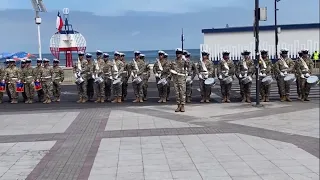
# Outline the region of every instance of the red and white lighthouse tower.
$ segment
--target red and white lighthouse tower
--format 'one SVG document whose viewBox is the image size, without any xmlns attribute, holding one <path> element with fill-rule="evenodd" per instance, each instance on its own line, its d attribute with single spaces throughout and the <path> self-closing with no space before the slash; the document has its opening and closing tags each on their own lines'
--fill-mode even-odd
<svg viewBox="0 0 320 180">
<path fill-rule="evenodd" d="M 65 60 L 66 64 L 66 67 L 72 67 L 73 65 L 73 53 L 84 52 L 85 52 L 86 48 L 86 41 L 83 35 L 77 31 L 73 30 L 73 28 L 71 24 L 69 24 L 69 9 L 64 7 L 63 12 L 64 23 L 59 25 L 59 19 L 58 19 L 57 20 L 57 26 L 58 32 L 57 32 L 51 37 L 50 42 L 50 50 L 53 56 L 61 61 L 61 60 Z M 61 58 L 60 53 L 61 52 L 65 54 L 65 58 Z M 58 18 L 61 18 L 58 12 Z"/>
</svg>

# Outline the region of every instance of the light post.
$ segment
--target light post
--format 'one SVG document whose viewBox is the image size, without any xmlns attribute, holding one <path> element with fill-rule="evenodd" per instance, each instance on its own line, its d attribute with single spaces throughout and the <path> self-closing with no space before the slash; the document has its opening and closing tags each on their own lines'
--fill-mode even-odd
<svg viewBox="0 0 320 180">
<path fill-rule="evenodd" d="M 47 12 L 47 11 L 44 5 L 42 0 L 31 0 L 32 5 L 36 15 L 35 16 L 35 22 L 37 26 L 38 40 L 38 48 L 39 58 L 42 59 L 42 55 L 41 40 L 40 25 L 42 21 L 42 20 L 39 15 L 40 12 Z"/>
<path fill-rule="evenodd" d="M 275 26 L 275 30 L 274 28 L 275 34 L 275 59 L 278 59 L 278 41 L 279 41 L 278 37 L 279 29 L 278 31 L 277 18 L 277 12 L 279 9 L 277 7 L 277 3 L 281 1 L 282 0 L 274 0 L 274 16 L 275 20 L 274 18 Z"/>
</svg>

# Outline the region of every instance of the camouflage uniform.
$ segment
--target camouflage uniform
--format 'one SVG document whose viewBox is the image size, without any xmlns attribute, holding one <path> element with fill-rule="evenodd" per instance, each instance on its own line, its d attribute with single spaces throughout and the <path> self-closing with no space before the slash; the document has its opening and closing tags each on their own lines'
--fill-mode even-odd
<svg viewBox="0 0 320 180">
<path fill-rule="evenodd" d="M 171 81 L 172 77 L 170 73 L 169 74 L 167 78 L 167 83 L 168 81 L 167 86 L 167 92 L 166 101 L 167 101 L 171 100 L 168 98 L 170 98 L 171 86 Z M 171 64 L 171 61 L 167 59 L 167 57 L 164 58 L 169 62 L 167 63 Z"/>
<path fill-rule="evenodd" d="M 202 99 L 201 102 L 210 102 L 211 88 L 211 86 L 208 86 L 204 83 L 207 78 L 214 78 L 215 74 L 215 71 L 213 63 L 208 59 L 203 59 L 204 64 L 207 69 L 207 72 L 205 70 L 203 66 L 201 60 L 197 65 L 197 75 L 198 73 L 200 77 L 199 79 L 199 83 L 201 94 Z M 207 73 L 207 77 L 205 74 Z"/>
<path fill-rule="evenodd" d="M 25 95 L 26 93 L 27 99 L 25 103 L 33 103 L 34 93 L 35 89 L 34 88 L 34 69 L 29 65 L 23 69 L 22 72 L 22 76 L 24 83 Z"/>
<path fill-rule="evenodd" d="M 165 78 L 168 82 L 168 78 L 170 75 L 170 63 L 165 59 L 159 60 L 160 64 L 161 63 L 163 70 L 164 71 L 161 71 L 158 65 L 158 62 L 155 63 L 153 67 L 153 73 L 156 74 L 160 74 L 160 77 L 156 77 L 156 81 L 159 94 L 160 100 L 158 101 L 159 103 L 168 101 L 167 100 L 167 98 L 168 92 L 167 94 L 169 84 L 168 83 L 164 85 L 162 84 L 158 84 L 159 81 L 163 78 Z"/>
<path fill-rule="evenodd" d="M 219 62 L 217 66 L 217 74 L 219 78 L 220 82 L 221 93 L 223 97 L 222 101 L 223 103 L 226 102 L 230 103 L 231 94 L 232 82 L 228 84 L 225 83 L 224 79 L 231 76 L 233 79 L 233 77 L 235 73 L 235 66 L 232 60 L 228 59 L 224 59 L 220 61 Z"/>
<path fill-rule="evenodd" d="M 54 65 L 52 69 L 53 71 L 53 95 L 55 99 L 53 100 L 55 101 L 60 102 L 61 90 L 61 84 L 64 80 L 64 72 L 62 68 L 57 65 L 55 67 Z"/>
<path fill-rule="evenodd" d="M 9 68 L 6 69 L 5 73 L 4 78 L 8 84 L 8 88 L 11 95 L 11 103 L 18 103 L 18 95 L 16 91 L 16 82 L 21 81 L 21 72 L 16 66 L 12 64 Z"/>
<path fill-rule="evenodd" d="M 296 60 L 296 73 L 298 78 L 298 82 L 300 90 L 299 95 L 301 96 L 300 100 L 303 101 L 309 101 L 308 97 L 310 92 L 311 87 L 310 84 L 307 83 L 307 78 L 309 78 L 305 75 L 307 74 L 311 75 L 314 65 L 313 61 L 309 58 L 303 58 L 304 62 L 300 59 Z M 305 63 L 308 68 L 305 68 L 304 63 L 305 61 Z"/>
<path fill-rule="evenodd" d="M 10 92 L 8 86 L 10 84 L 6 83 L 6 92 L 8 96 L 9 100 L 10 103 L 12 100 Z M 6 69 L 10 68 L 11 65 L 9 64 L 8 60 L 6 61 L 7 65 L 4 70 L 4 75 L 6 71 Z"/>
<path fill-rule="evenodd" d="M 1 67 L 0 68 L 0 81 L 4 81 L 5 72 L 5 68 Z M 0 92 L 0 105 L 3 101 L 3 96 L 4 92 Z"/>
<path fill-rule="evenodd" d="M 262 98 L 262 101 L 267 102 L 269 102 L 269 98 L 270 94 L 271 84 L 266 84 L 262 83 L 262 79 L 264 78 L 259 76 L 260 90 L 260 94 Z M 272 74 L 272 69 L 273 67 L 272 62 L 269 58 L 265 57 L 267 58 L 263 59 L 265 63 L 266 67 L 265 69 L 263 66 L 263 64 L 261 60 L 259 62 L 259 67 L 261 71 L 260 72 L 266 76 L 271 76 Z"/>
<path fill-rule="evenodd" d="M 136 59 L 136 64 L 138 68 L 137 70 L 133 61 L 130 66 L 130 67 L 132 74 L 137 76 L 141 78 L 141 80 L 145 79 L 143 74 L 145 71 L 146 66 L 145 62 L 141 59 Z M 133 88 L 136 99 L 132 102 L 143 102 L 143 98 L 144 96 L 142 86 L 143 86 L 143 82 L 142 80 L 138 85 L 137 83 L 133 81 L 134 79 L 134 77 L 132 77 L 132 83 Z"/>
<path fill-rule="evenodd" d="M 26 66 L 26 61 L 25 60 L 21 60 L 21 64 L 20 71 L 21 71 L 20 73 L 21 75 Z M 26 103 L 28 103 L 28 99 L 26 95 L 25 88 L 25 84 L 24 87 L 24 92 L 21 93 L 23 97 L 23 101 Z"/>
<path fill-rule="evenodd" d="M 124 68 L 124 62 L 119 59 L 117 60 L 115 60 L 115 66 L 117 67 L 118 71 L 119 72 L 116 72 L 113 64 L 112 70 L 113 78 L 116 79 L 116 77 L 123 79 L 121 80 L 125 79 L 124 77 L 128 76 L 126 75 L 123 76 Z M 115 103 L 117 102 L 120 103 L 122 102 L 122 85 L 121 83 L 119 84 L 113 84 L 112 88 L 113 92 L 113 94 L 115 98 L 112 102 Z M 127 73 L 126 71 L 125 73 Z"/>
<path fill-rule="evenodd" d="M 100 83 L 95 82 L 97 83 L 96 84 L 95 93 L 97 97 L 97 100 L 94 102 L 99 103 L 99 102 L 103 103 L 105 99 L 105 83 L 104 81 Z M 102 77 L 103 79 L 103 73 L 102 71 L 105 64 L 104 60 L 102 58 L 98 58 L 97 62 L 94 63 L 98 63 L 99 69 L 99 71 L 95 65 L 94 67 L 94 74 L 99 77 Z"/>
<path fill-rule="evenodd" d="M 43 103 L 51 103 L 52 92 L 53 86 L 52 82 L 53 70 L 49 65 L 46 65 L 41 69 L 40 74 L 38 77 L 38 79 L 40 79 L 42 84 L 42 88 L 44 92 L 44 99 L 45 99 Z"/>
<path fill-rule="evenodd" d="M 112 72 L 111 72 L 113 64 L 112 63 L 110 60 L 106 60 L 108 61 L 105 61 L 105 65 L 104 65 L 102 70 L 104 74 L 103 76 L 105 85 L 105 91 L 104 89 L 105 96 L 108 102 L 109 101 L 110 101 L 111 96 L 112 94 L 111 95 L 112 83 Z"/>
<path fill-rule="evenodd" d="M 191 80 L 193 81 L 196 74 L 196 70 L 195 70 L 196 68 L 194 63 L 189 60 L 187 62 L 188 69 L 187 67 L 187 72 L 188 76 L 191 76 Z M 189 102 L 187 103 L 191 102 L 192 96 L 192 83 L 186 83 L 186 102 Z"/>
<path fill-rule="evenodd" d="M 148 85 L 148 81 L 150 77 L 150 66 L 151 65 L 147 64 L 146 63 L 145 72 L 143 72 L 143 86 L 142 84 L 143 96 L 144 97 L 143 100 L 146 101 L 147 99 L 147 93 Z"/>
<path fill-rule="evenodd" d="M 78 93 L 79 97 L 78 103 L 83 103 L 87 101 L 88 100 L 87 91 L 87 82 L 88 84 L 87 78 L 89 70 L 88 63 L 88 61 L 84 59 L 83 58 L 80 62 L 79 59 L 77 63 L 74 67 L 74 73 L 79 73 L 81 77 L 82 77 L 84 81 L 80 84 L 77 84 Z M 78 68 L 78 63 L 82 64 L 81 65 L 81 72 Z"/>
<path fill-rule="evenodd" d="M 91 101 L 93 100 L 94 92 L 94 79 L 95 81 L 93 74 L 94 76 L 94 68 L 95 66 L 93 61 L 87 59 L 88 65 L 87 64 L 88 69 L 87 76 L 87 95 L 89 100 Z"/>
<path fill-rule="evenodd" d="M 252 82 L 245 84 L 242 81 L 244 77 L 245 79 L 246 75 L 252 77 L 252 76 L 254 72 L 254 64 L 253 60 L 249 58 L 250 59 L 243 59 L 238 62 L 235 69 L 235 73 L 237 78 L 238 78 L 240 87 L 240 94 L 242 98 L 242 102 L 246 102 L 250 103 L 252 101 L 250 100 L 251 94 L 251 90 Z M 244 61 L 246 64 L 248 69 L 245 69 L 243 65 Z"/>
<path fill-rule="evenodd" d="M 129 65 L 125 60 L 122 60 L 123 66 L 124 66 L 122 78 L 122 101 L 125 101 L 127 96 L 128 88 L 128 84 L 129 76 L 131 71 L 130 67 L 130 63 Z"/>
<path fill-rule="evenodd" d="M 35 81 L 39 81 L 40 80 L 36 78 L 39 77 L 40 75 L 41 70 L 42 72 L 43 67 L 42 65 L 38 63 L 38 65 L 34 68 L 33 73 L 33 77 L 35 77 L 34 81 L 35 79 Z M 44 93 L 43 89 L 37 91 L 38 100 L 39 102 L 43 102 L 44 100 Z"/>
<path fill-rule="evenodd" d="M 277 82 L 278 88 L 279 88 L 279 92 L 281 97 L 281 101 L 285 101 L 286 100 L 290 102 L 291 100 L 289 96 L 290 94 L 290 89 L 291 83 L 284 81 L 284 77 L 281 73 L 287 72 L 288 73 L 294 73 L 294 65 L 295 67 L 293 60 L 289 58 L 287 58 L 284 60 L 288 66 L 288 68 L 287 69 L 284 65 L 284 61 L 283 63 L 282 60 L 278 60 L 274 65 L 274 71 Z"/>
</svg>

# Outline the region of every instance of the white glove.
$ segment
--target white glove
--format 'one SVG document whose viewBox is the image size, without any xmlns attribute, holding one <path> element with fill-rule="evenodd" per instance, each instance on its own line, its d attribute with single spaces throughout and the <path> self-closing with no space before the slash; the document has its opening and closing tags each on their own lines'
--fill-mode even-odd
<svg viewBox="0 0 320 180">
<path fill-rule="evenodd" d="M 21 80 L 18 80 L 17 83 L 21 83 Z"/>
<path fill-rule="evenodd" d="M 307 73 L 305 75 L 307 78 L 311 76 L 309 75 L 311 74 Z"/>
<path fill-rule="evenodd" d="M 281 77 L 282 76 L 285 76 L 283 72 L 280 72 Z"/>
<path fill-rule="evenodd" d="M 286 72 L 285 70 L 284 75 L 287 75 L 287 71 Z"/>
<path fill-rule="evenodd" d="M 301 78 L 305 78 L 306 77 L 302 74 L 301 73 Z"/>
<path fill-rule="evenodd" d="M 92 78 L 95 79 L 95 75 L 92 75 Z"/>
<path fill-rule="evenodd" d="M 75 78 L 79 77 L 77 75 L 77 73 L 74 74 Z"/>
<path fill-rule="evenodd" d="M 261 72 L 260 71 L 259 76 L 263 76 Z"/>
<path fill-rule="evenodd" d="M 263 73 L 262 76 L 265 77 L 266 75 L 267 74 Z"/>
<path fill-rule="evenodd" d="M 59 84 L 63 83 L 61 82 L 60 80 Z"/>
<path fill-rule="evenodd" d="M 2 82 L 4 83 L 5 81 L 3 78 Z"/>
<path fill-rule="evenodd" d="M 245 73 L 244 77 L 247 77 L 247 73 Z"/>
<path fill-rule="evenodd" d="M 218 79 L 219 77 L 220 81 L 222 79 L 222 75 L 219 75 Z"/>
<path fill-rule="evenodd" d="M 240 73 L 239 78 L 242 78 L 242 75 Z"/>
<path fill-rule="evenodd" d="M 200 74 L 198 75 L 199 79 L 203 79 L 203 76 Z"/>
</svg>

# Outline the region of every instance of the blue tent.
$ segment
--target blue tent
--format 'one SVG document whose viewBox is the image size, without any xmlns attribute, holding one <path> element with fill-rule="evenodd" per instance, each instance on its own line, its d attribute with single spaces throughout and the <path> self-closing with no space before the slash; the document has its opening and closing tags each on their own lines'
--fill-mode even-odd
<svg viewBox="0 0 320 180">
<path fill-rule="evenodd" d="M 10 53 L 1 53 L 0 56 L 0 62 L 4 62 L 6 58 L 7 59 L 14 59 L 19 60 L 25 58 L 35 57 L 35 56 L 29 53 L 21 51 L 22 52 Z"/>
<path fill-rule="evenodd" d="M 3 52 L 5 53 L 0 53 L 0 61 L 2 59 L 6 59 L 11 57 L 14 53 L 13 53 Z"/>
</svg>

